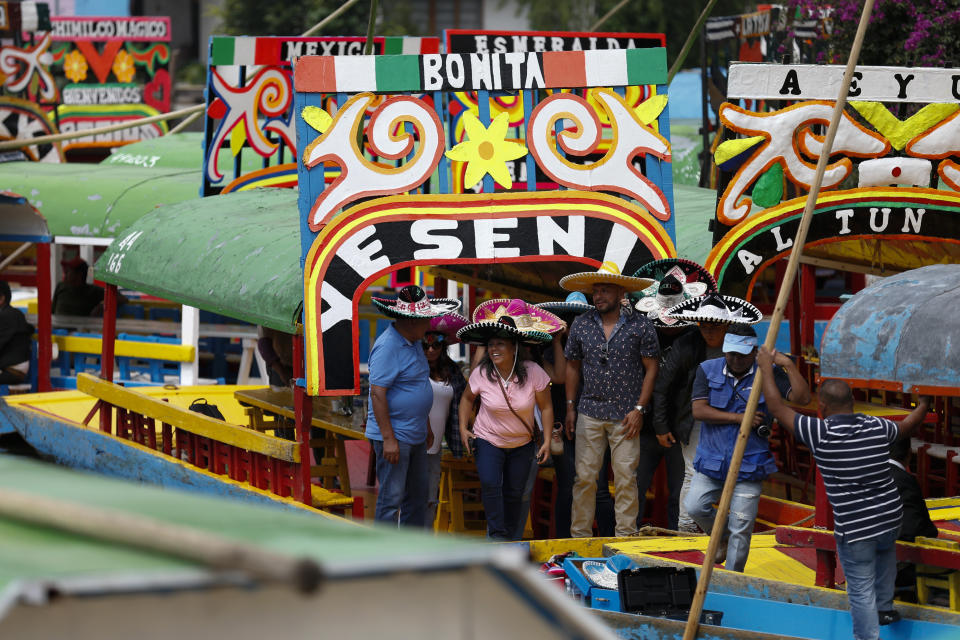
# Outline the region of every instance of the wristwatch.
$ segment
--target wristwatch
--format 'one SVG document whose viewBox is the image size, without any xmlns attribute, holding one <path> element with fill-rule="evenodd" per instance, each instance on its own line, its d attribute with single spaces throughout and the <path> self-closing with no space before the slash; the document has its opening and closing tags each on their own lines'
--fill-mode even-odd
<svg viewBox="0 0 960 640">
<path fill-rule="evenodd" d="M 642 414 L 645 415 L 648 411 L 648 407 L 644 405 L 638 404 L 636 405 L 635 405 L 634 409 L 638 411 Z"/>
</svg>

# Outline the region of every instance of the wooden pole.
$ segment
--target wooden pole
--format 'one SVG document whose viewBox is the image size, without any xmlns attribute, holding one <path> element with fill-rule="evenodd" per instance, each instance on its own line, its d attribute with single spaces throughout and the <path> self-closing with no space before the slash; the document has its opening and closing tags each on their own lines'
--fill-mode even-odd
<svg viewBox="0 0 960 640">
<path fill-rule="evenodd" d="M 330 14 L 324 19 L 302 34 L 302 37 L 310 36 L 324 27 L 339 16 L 359 0 L 348 0 L 342 5 Z"/>
<path fill-rule="evenodd" d="M 845 104 L 851 81 L 875 0 L 865 0 L 856 35 L 852 46 L 831 119 L 818 162 L 815 176 L 807 197 L 804 210 L 777 299 L 765 342 L 767 348 L 772 349 L 776 341 L 777 334 L 794 281 L 822 181 Z M 718 508 L 716 517 L 682 640 L 692 640 L 696 637 L 700 619 L 712 572 L 715 555 L 727 526 L 727 517 L 743 456 L 762 388 L 762 373 L 757 370 L 742 421 Z"/>
<path fill-rule="evenodd" d="M 600 26 L 604 24 L 606 21 L 618 12 L 630 1 L 628 0 L 622 0 L 596 22 L 590 27 L 589 31 L 593 32 L 598 30 Z"/>
<path fill-rule="evenodd" d="M 190 107 L 158 115 L 141 118 L 99 128 L 40 136 L 32 138 L 7 140 L 0 143 L 0 151 L 15 149 L 42 144 L 53 143 L 128 129 L 137 126 L 188 116 L 195 112 L 201 112 L 205 107 L 204 103 Z"/>
<path fill-rule="evenodd" d="M 202 111 L 197 111 L 187 117 L 174 127 L 168 131 L 166 135 L 171 135 L 176 134 L 183 130 L 202 115 Z"/>
<path fill-rule="evenodd" d="M 322 570 L 315 561 L 305 558 L 296 558 L 196 529 L 171 524 L 143 516 L 125 513 L 5 489 L 0 491 L 0 516 L 6 517 L 97 539 L 186 559 L 217 570 L 240 571 L 258 580 L 291 584 L 305 592 L 315 591 L 321 584 Z"/>
<path fill-rule="evenodd" d="M 1 272 L 34 244 L 31 242 L 25 242 L 15 249 L 10 255 L 6 256 L 0 264 L 0 272 Z"/>
<path fill-rule="evenodd" d="M 691 30 L 681 50 L 668 73 L 667 85 L 669 85 L 682 66 L 703 26 L 710 14 L 717 1 L 718 0 L 710 0 L 702 11 L 697 21 Z M 703 68 L 700 73 L 704 73 Z"/>
</svg>

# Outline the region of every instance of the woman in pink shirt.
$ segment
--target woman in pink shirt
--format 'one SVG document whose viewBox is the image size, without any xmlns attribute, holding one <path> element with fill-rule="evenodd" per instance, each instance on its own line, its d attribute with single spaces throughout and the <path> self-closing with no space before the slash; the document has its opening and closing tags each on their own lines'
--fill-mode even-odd
<svg viewBox="0 0 960 640">
<path fill-rule="evenodd" d="M 459 406 L 461 436 L 467 451 L 474 450 L 481 486 L 481 495 L 487 520 L 487 534 L 489 538 L 499 540 L 514 540 L 520 523 L 524 489 L 534 460 L 545 461 L 549 452 L 549 440 L 545 439 L 539 451 L 535 451 L 535 406 L 539 407 L 543 424 L 553 425 L 553 410 L 549 388 L 550 378 L 542 368 L 526 358 L 520 343 L 550 342 L 550 334 L 539 331 L 522 331 L 512 316 L 504 315 L 496 321 L 476 322 L 461 329 L 456 336 L 465 342 L 486 345 L 487 354 L 471 374 Z M 470 433 L 468 426 L 474 403 L 478 396 L 481 404 Z"/>
</svg>

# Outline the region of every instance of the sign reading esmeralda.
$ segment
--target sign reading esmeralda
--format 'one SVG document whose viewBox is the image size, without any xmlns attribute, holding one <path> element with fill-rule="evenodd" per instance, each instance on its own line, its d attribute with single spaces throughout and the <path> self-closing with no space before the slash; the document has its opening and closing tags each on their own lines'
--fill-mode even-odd
<svg viewBox="0 0 960 640">
<path fill-rule="evenodd" d="M 728 98 L 776 99 L 800 100 L 833 100 L 837 98 L 845 67 L 837 65 L 787 65 L 732 63 L 730 67 L 727 94 Z M 948 103 L 960 100 L 960 69 L 949 69 L 918 67 L 909 68 L 872 66 L 856 67 L 847 97 L 862 101 L 936 103 Z"/>
<path fill-rule="evenodd" d="M 375 92 L 508 90 L 595 87 L 660 84 L 666 72 L 666 61 L 661 49 L 614 49 L 589 51 L 505 53 L 443 54 L 416 56 L 348 56 L 303 58 L 295 68 L 295 84 L 297 92 Z"/>
<path fill-rule="evenodd" d="M 464 30 L 454 29 L 445 31 L 447 53 L 498 53 L 562 51 L 579 51 L 660 47 L 666 47 L 665 34 L 633 33 L 555 32 L 543 31 L 520 31 Z"/>
</svg>

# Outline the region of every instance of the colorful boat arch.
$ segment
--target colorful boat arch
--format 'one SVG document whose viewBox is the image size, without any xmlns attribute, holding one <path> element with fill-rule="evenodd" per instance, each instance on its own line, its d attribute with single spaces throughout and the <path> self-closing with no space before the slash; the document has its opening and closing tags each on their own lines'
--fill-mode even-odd
<svg viewBox="0 0 960 640">
<path fill-rule="evenodd" d="M 805 247 L 815 247 L 861 240 L 905 241 L 913 244 L 960 245 L 960 194 L 930 188 L 880 188 L 873 187 L 845 190 L 821 195 L 815 207 Z M 705 266 L 716 277 L 719 287 L 727 294 L 749 298 L 760 273 L 768 266 L 786 255 L 791 250 L 806 200 L 804 196 L 786 202 L 745 220 L 733 228 L 716 244 L 707 258 Z M 907 269 L 945 261 L 947 253 L 937 260 L 936 254 L 915 258 L 914 263 L 901 266 Z"/>
<path fill-rule="evenodd" d="M 307 253 L 305 265 L 305 320 L 307 391 L 310 395 L 340 395 L 360 392 L 358 305 L 368 285 L 389 271 L 412 266 L 548 261 L 570 261 L 596 266 L 607 260 L 615 261 L 626 274 L 648 261 L 675 255 L 675 248 L 665 228 L 649 212 L 621 198 L 599 193 L 571 190 L 559 192 L 390 196 L 376 199 L 352 208 L 323 227 Z"/>
</svg>

